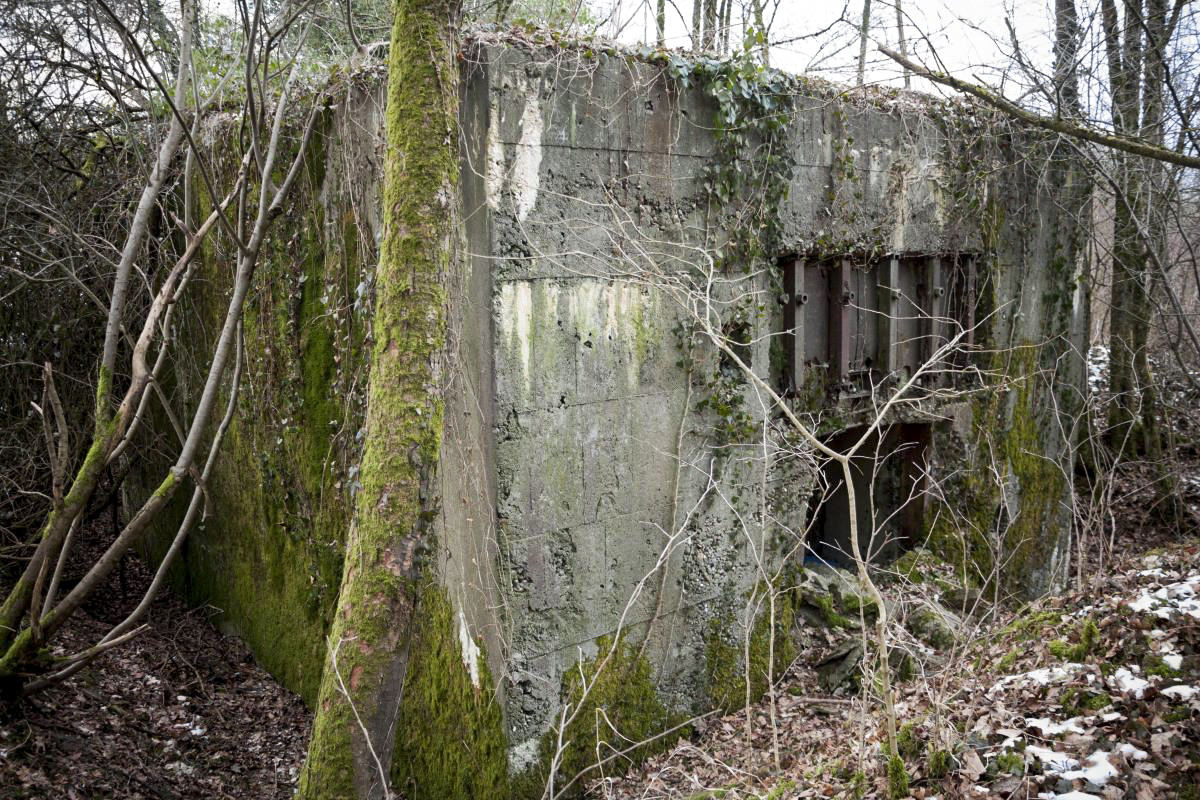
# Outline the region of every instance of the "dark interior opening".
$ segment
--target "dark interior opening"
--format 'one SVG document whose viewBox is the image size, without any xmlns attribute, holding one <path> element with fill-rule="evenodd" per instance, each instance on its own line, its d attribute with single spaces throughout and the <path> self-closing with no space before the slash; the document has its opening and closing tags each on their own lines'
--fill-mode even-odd
<svg viewBox="0 0 1200 800">
<path fill-rule="evenodd" d="M 876 563 L 891 560 L 920 541 L 925 512 L 926 466 L 932 435 L 932 425 L 909 423 L 896 425 L 874 432 L 859 450 L 851 464 L 856 498 L 860 550 L 865 558 Z M 805 560 L 845 567 L 853 565 L 850 519 L 842 466 L 828 460 L 809 504 L 808 551 Z M 844 453 L 864 434 L 866 427 L 856 427 L 833 434 L 824 440 L 833 449 Z"/>
</svg>

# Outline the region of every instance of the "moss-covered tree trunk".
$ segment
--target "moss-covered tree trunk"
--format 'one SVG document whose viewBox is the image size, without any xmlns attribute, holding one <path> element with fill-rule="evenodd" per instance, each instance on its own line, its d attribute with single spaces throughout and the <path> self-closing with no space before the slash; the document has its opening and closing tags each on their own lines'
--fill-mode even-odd
<svg viewBox="0 0 1200 800">
<path fill-rule="evenodd" d="M 442 378 L 447 322 L 445 287 L 450 264 L 458 165 L 458 76 L 455 37 L 459 0 L 393 0 L 394 21 L 389 60 L 386 114 L 386 159 L 383 190 L 384 234 L 377 277 L 365 444 L 355 514 L 349 535 L 341 588 L 331 632 L 309 752 L 298 796 L 312 800 L 389 797 L 398 718 L 406 699 L 404 691 L 420 608 L 418 598 L 429 589 L 422 585 L 435 568 L 432 523 L 436 510 L 435 482 L 443 424 Z"/>
</svg>

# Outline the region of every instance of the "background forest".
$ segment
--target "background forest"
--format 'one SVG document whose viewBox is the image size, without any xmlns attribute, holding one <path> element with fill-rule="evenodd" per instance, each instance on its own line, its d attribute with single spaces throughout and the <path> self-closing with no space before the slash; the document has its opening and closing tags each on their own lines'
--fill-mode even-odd
<svg viewBox="0 0 1200 800">
<path fill-rule="evenodd" d="M 356 719 L 379 774 L 387 772 L 360 717 L 373 678 L 326 668 L 318 717 L 256 665 L 247 650 L 165 589 L 173 561 L 207 517 L 207 485 L 256 355 L 247 348 L 245 310 L 256 298 L 255 276 L 315 147 L 319 119 L 358 76 L 405 75 L 430 93 L 409 96 L 408 147 L 447 148 L 444 130 L 423 143 L 415 133 L 455 114 L 458 82 L 442 84 L 467 38 L 592 46 L 697 65 L 738 85 L 771 84 L 774 69 L 832 81 L 846 97 L 937 95 L 1044 133 L 1080 176 L 1069 208 L 1087 234 L 1077 247 L 1077 313 L 1087 315 L 1087 389 L 1071 444 L 1074 466 L 1071 573 L 1059 594 L 1030 601 L 999 597 L 998 581 L 923 562 L 924 550 L 876 571 L 869 553 L 846 554 L 856 593 L 825 610 L 841 635 L 817 634 L 822 660 L 768 669 L 765 700 L 745 700 L 690 722 L 691 738 L 650 760 L 595 733 L 593 758 L 556 784 L 566 744 L 554 756 L 541 796 L 668 797 L 937 796 L 1200 797 L 1197 528 L 1200 512 L 1200 142 L 1200 11 L 1191 0 L 1017 0 L 990 9 L 919 0 L 800 3 L 795 0 L 491 0 L 487 2 L 232 0 L 0 0 L 0 481 L 0 797 L 336 797 L 317 776 L 339 758 L 322 719 Z M 192 349 L 175 314 L 195 286 L 202 255 L 217 246 L 232 278 L 211 348 Z M 437 265 L 450 214 L 389 172 L 385 198 L 410 197 L 424 246 L 385 230 L 379 259 Z M 696 334 L 732 372 L 743 368 L 744 334 L 696 318 Z M 803 456 L 845 467 L 868 439 L 838 450 L 789 413 Z M 936 577 L 976 609 L 947 623 L 918 602 Z M 122 489 L 132 469 L 152 458 L 170 464 L 155 492 L 135 504 Z M 140 537 L 175 507 L 183 509 L 159 564 L 140 560 Z M 347 370 L 328 391 L 370 415 L 367 385 Z M 930 669 L 899 656 L 907 642 L 931 639 L 949 655 Z M 379 277 L 348 288 L 345 308 L 378 305 Z M 172 358 L 193 362 L 203 381 L 179 387 L 166 378 Z M 218 125 L 231 139 L 222 164 L 201 143 Z M 456 172 L 431 154 L 430 183 L 453 188 Z M 356 534 L 364 539 L 395 522 L 366 510 Z M 385 777 L 362 796 L 408 796 Z M 1093 664 L 1099 684 L 1069 676 L 1077 664 Z M 172 436 L 144 436 L 150 418 L 165 420 Z M 415 612 L 400 595 L 386 611 L 397 620 Z M 405 453 L 428 445 L 418 430 Z"/>
</svg>

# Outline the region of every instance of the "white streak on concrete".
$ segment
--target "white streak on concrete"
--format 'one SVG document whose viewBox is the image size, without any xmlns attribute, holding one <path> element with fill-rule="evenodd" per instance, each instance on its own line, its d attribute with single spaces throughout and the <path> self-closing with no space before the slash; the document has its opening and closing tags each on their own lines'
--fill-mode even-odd
<svg viewBox="0 0 1200 800">
<path fill-rule="evenodd" d="M 511 182 L 518 219 L 523 221 L 535 206 L 540 186 L 540 166 L 542 158 L 542 137 L 544 127 L 537 87 L 533 86 L 529 91 L 521 121 L 521 132 L 513 164 Z"/>
<path fill-rule="evenodd" d="M 459 637 L 464 665 L 467 667 L 473 686 L 478 689 L 480 685 L 479 661 L 480 650 L 470 633 L 464 613 L 460 610 L 458 614 L 459 620 Z"/>
<path fill-rule="evenodd" d="M 514 355 L 520 360 L 523 383 L 520 389 L 523 393 L 523 399 L 528 396 L 531 388 L 531 352 L 532 344 L 530 335 L 532 322 L 532 286 L 530 281 L 517 281 L 503 283 L 500 289 L 498 316 L 503 339 L 508 346 L 510 357 Z"/>
<path fill-rule="evenodd" d="M 504 147 L 500 137 L 500 131 L 503 120 L 503 113 L 498 100 L 494 96 L 489 104 L 489 118 L 487 136 L 487 159 L 485 179 L 485 192 L 487 204 L 492 211 L 499 211 L 504 187 L 506 163 Z"/>
</svg>

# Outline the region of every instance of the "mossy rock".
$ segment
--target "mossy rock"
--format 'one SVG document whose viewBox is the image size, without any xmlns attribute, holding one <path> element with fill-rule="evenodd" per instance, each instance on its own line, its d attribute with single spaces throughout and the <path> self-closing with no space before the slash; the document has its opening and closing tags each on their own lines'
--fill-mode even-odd
<svg viewBox="0 0 1200 800">
<path fill-rule="evenodd" d="M 818 676 L 818 683 L 824 691 L 830 692 L 842 685 L 852 683 L 852 679 L 858 677 L 858 666 L 862 659 L 864 653 L 863 646 L 860 640 L 853 638 L 846 640 L 821 662 L 815 665 Z"/>
<path fill-rule="evenodd" d="M 958 636 L 951 622 L 949 615 L 929 608 L 922 608 L 915 611 L 908 616 L 906 628 L 923 642 L 936 650 L 943 651 L 953 648 L 958 640 Z"/>
<path fill-rule="evenodd" d="M 796 609 L 810 624 L 832 628 L 852 629 L 857 627 L 856 621 L 838 611 L 838 605 L 833 596 L 803 589 L 799 593 L 800 601 Z"/>
<path fill-rule="evenodd" d="M 797 587 L 794 591 L 797 599 L 795 611 L 806 619 L 811 625 L 850 630 L 860 629 L 860 621 L 872 622 L 877 616 L 878 612 L 875 600 L 860 589 L 857 578 L 844 570 L 826 567 L 804 569 L 796 578 Z"/>
<path fill-rule="evenodd" d="M 947 567 L 947 563 L 927 549 L 918 547 L 909 550 L 892 563 L 888 571 L 899 578 L 913 583 L 922 584 L 938 578 Z"/>
</svg>

